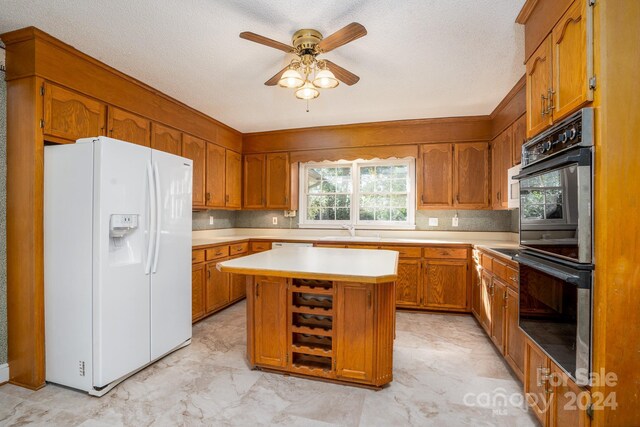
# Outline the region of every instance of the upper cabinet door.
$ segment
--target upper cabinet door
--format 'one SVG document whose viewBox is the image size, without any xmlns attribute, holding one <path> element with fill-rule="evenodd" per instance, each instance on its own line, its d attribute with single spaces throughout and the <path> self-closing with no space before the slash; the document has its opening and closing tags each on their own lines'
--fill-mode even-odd
<svg viewBox="0 0 640 427">
<path fill-rule="evenodd" d="M 209 142 L 205 144 L 207 145 L 206 163 L 206 186 L 205 203 L 207 207 L 226 207 L 226 149 L 215 144 Z"/>
<path fill-rule="evenodd" d="M 548 36 L 526 63 L 526 100 L 527 122 L 527 136 L 532 137 L 550 125 L 552 120 L 550 96 L 552 96 L 552 69 L 551 46 L 551 36 Z"/>
<path fill-rule="evenodd" d="M 266 207 L 270 209 L 289 209 L 290 203 L 290 174 L 289 155 L 286 153 L 274 153 L 266 155 Z"/>
<path fill-rule="evenodd" d="M 193 196 L 192 202 L 194 207 L 204 207 L 205 203 L 205 176 L 206 154 L 206 142 L 186 134 L 183 136 L 182 149 L 182 156 L 191 159 L 193 162 L 193 188 L 192 192 Z"/>
<path fill-rule="evenodd" d="M 526 140 L 526 115 L 522 115 L 512 126 L 512 139 L 511 162 L 512 166 L 514 166 L 521 163 L 522 150 L 522 146 Z"/>
<path fill-rule="evenodd" d="M 439 208 L 452 206 L 453 202 L 452 192 L 453 192 L 452 174 L 453 158 L 453 144 L 426 144 L 420 146 L 420 157 L 417 170 L 418 200 L 418 208 Z"/>
<path fill-rule="evenodd" d="M 586 1 L 582 0 L 576 0 L 570 7 L 554 28 L 552 33 L 553 47 L 553 88 L 555 92 L 553 102 L 553 117 L 554 121 L 562 118 L 573 112 L 584 103 L 590 100 L 591 95 L 588 85 L 588 71 L 587 67 L 588 61 L 587 54 Z"/>
<path fill-rule="evenodd" d="M 265 175 L 265 154 L 249 154 L 244 156 L 243 173 L 243 207 L 248 208 L 265 208 L 265 198 L 263 193 L 265 185 L 264 179 Z"/>
<path fill-rule="evenodd" d="M 181 154 L 181 145 L 182 135 L 180 131 L 157 123 L 152 123 L 151 144 L 151 148 L 173 154 L 180 156 Z"/>
<path fill-rule="evenodd" d="M 454 196 L 454 206 L 461 208 L 483 209 L 489 207 L 489 148 L 487 143 L 471 143 L 467 144 L 456 144 L 454 148 L 454 169 L 455 173 L 454 180 L 455 187 Z"/>
<path fill-rule="evenodd" d="M 150 130 L 151 124 L 149 120 L 129 112 L 110 106 L 108 112 L 108 137 L 149 147 L 150 145 Z"/>
<path fill-rule="evenodd" d="M 45 140 L 50 140 L 54 142 L 74 142 L 80 138 L 104 135 L 106 111 L 106 106 L 102 103 L 51 84 L 45 82 L 44 87 L 44 128 Z"/>
<path fill-rule="evenodd" d="M 230 150 L 226 150 L 226 175 L 225 179 L 226 195 L 226 207 L 239 209 L 241 207 L 242 171 L 242 155 Z"/>
</svg>

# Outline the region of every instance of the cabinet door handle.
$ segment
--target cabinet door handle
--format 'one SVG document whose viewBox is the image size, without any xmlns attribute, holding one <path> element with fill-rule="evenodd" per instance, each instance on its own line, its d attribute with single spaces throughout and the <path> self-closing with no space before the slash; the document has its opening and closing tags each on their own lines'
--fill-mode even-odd
<svg viewBox="0 0 640 427">
<path fill-rule="evenodd" d="M 555 94 L 555 90 L 554 92 L 550 87 L 547 91 L 548 95 L 547 99 L 548 101 L 548 114 L 551 114 L 553 109 L 555 108 L 554 103 L 553 95 Z"/>
<path fill-rule="evenodd" d="M 259 283 L 257 283 L 256 286 L 256 297 L 259 297 Z"/>
<path fill-rule="evenodd" d="M 497 194 L 497 200 L 500 201 L 501 201 L 501 191 L 498 191 Z"/>
<path fill-rule="evenodd" d="M 368 291 L 367 293 L 368 303 L 368 307 L 371 308 L 372 304 L 372 298 L 371 291 Z"/>
<path fill-rule="evenodd" d="M 211 270 L 207 270 L 208 276 L 208 278 L 211 278 Z"/>
<path fill-rule="evenodd" d="M 424 204 L 424 196 L 422 193 L 421 198 L 421 203 Z"/>
<path fill-rule="evenodd" d="M 541 95 L 541 116 L 543 117 L 547 114 L 547 110 L 546 101 L 547 101 L 546 97 L 542 94 Z"/>
<path fill-rule="evenodd" d="M 205 195 L 205 198 L 208 202 L 211 198 L 211 195 L 208 191 Z"/>
<path fill-rule="evenodd" d="M 225 197 L 225 201 L 228 202 L 229 202 L 229 197 L 228 193 Z"/>
</svg>

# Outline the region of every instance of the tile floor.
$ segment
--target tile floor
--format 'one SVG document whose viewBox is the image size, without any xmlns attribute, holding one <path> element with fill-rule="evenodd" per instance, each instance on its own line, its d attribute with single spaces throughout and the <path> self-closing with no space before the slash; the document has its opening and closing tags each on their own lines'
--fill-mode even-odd
<svg viewBox="0 0 640 427">
<path fill-rule="evenodd" d="M 521 387 L 477 323 L 469 316 L 398 312 L 397 337 L 394 349 L 394 380 L 386 389 L 375 391 L 249 370 L 245 361 L 245 303 L 242 302 L 195 325 L 191 345 L 174 353 L 122 383 L 104 397 L 96 398 L 52 384 L 35 392 L 9 385 L 0 386 L 0 425 L 129 426 L 205 425 L 366 426 L 537 426 L 532 414 L 524 409 Z"/>
</svg>

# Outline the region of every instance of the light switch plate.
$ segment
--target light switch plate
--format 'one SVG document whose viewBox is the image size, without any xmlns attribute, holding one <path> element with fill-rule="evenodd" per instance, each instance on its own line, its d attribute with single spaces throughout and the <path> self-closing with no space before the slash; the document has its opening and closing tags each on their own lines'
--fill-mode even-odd
<svg viewBox="0 0 640 427">
<path fill-rule="evenodd" d="M 272 217 L 272 223 L 273 225 L 277 225 L 278 223 L 278 218 L 276 217 Z"/>
<path fill-rule="evenodd" d="M 459 218 L 457 216 L 452 218 L 452 226 L 454 227 L 458 227 L 459 224 L 458 221 Z"/>
<path fill-rule="evenodd" d="M 213 225 L 214 223 L 214 218 L 213 216 L 209 216 L 209 225 Z"/>
<path fill-rule="evenodd" d="M 431 226 L 438 226 L 438 218 L 432 218 L 430 217 L 428 221 L 428 225 Z"/>
</svg>

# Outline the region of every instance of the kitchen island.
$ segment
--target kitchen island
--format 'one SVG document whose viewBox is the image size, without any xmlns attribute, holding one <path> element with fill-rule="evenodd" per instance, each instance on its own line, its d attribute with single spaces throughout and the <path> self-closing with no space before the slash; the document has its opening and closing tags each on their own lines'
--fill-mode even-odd
<svg viewBox="0 0 640 427">
<path fill-rule="evenodd" d="M 347 249 L 304 247 L 285 247 L 219 263 L 217 267 L 222 272 L 247 275 L 247 357 L 252 368 L 379 388 L 392 381 L 392 365 L 395 322 L 395 281 L 397 276 L 398 252 L 385 250 Z"/>
</svg>

